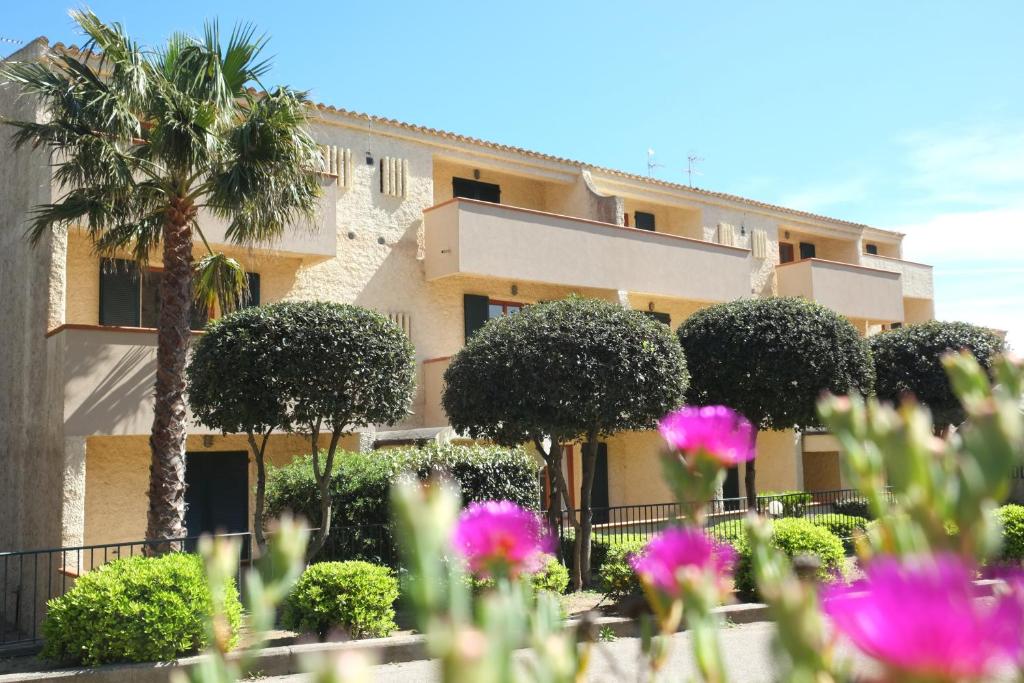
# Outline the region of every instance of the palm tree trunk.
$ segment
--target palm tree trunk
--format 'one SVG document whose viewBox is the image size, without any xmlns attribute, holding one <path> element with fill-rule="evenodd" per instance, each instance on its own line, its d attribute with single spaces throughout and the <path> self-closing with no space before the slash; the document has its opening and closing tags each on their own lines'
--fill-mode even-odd
<svg viewBox="0 0 1024 683">
<path fill-rule="evenodd" d="M 169 210 L 163 233 L 163 270 L 159 290 L 160 306 L 157 331 L 157 368 L 154 395 L 154 417 L 150 439 L 151 459 L 146 539 L 158 541 L 147 549 L 151 554 L 160 554 L 173 549 L 166 541 L 187 535 L 184 524 L 185 504 L 185 461 L 186 415 L 184 370 L 191 333 L 190 326 L 192 299 L 192 240 L 191 219 L 195 210 L 176 200 Z"/>
</svg>

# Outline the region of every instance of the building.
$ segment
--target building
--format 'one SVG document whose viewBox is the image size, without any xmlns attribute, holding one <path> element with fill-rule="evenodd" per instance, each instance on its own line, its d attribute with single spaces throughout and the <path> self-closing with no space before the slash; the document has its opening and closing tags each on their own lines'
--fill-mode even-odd
<svg viewBox="0 0 1024 683">
<path fill-rule="evenodd" d="M 440 404 L 443 372 L 449 359 L 487 318 L 511 313 L 525 305 L 574 293 L 611 300 L 653 314 L 674 327 L 704 305 L 750 296 L 796 295 L 814 299 L 846 316 L 866 335 L 892 325 L 924 321 L 933 317 L 932 268 L 904 260 L 898 233 L 390 120 L 318 105 L 311 127 L 328 160 L 319 226 L 296 226 L 277 244 L 245 250 L 226 245 L 221 226 L 205 221 L 206 237 L 245 264 L 260 302 L 325 298 L 384 311 L 408 331 L 417 350 L 418 384 L 414 415 L 386 432 L 350 436 L 345 446 L 355 448 L 452 435 Z M 57 197 L 46 158 L 35 152 L 6 151 L 0 158 L 0 286 L 5 295 L 0 303 L 0 387 L 0 549 L 106 543 L 140 539 L 144 533 L 155 348 L 153 294 L 159 271 L 139 273 L 104 262 L 79 230 L 53 235 L 32 249 L 21 236 L 28 210 Z M 195 428 L 190 432 L 188 470 L 193 527 L 244 526 L 249 517 L 252 470 L 243 438 Z M 831 437 L 770 431 L 759 438 L 758 483 L 763 490 L 839 488 L 838 454 Z M 655 432 L 622 434 L 606 441 L 595 489 L 596 506 L 663 502 L 671 499 L 653 462 L 662 444 Z M 309 450 L 302 437 L 281 435 L 271 441 L 270 460 L 280 463 Z M 0 114 L 19 117 L 39 115 L 28 100 L 13 101 L 8 86 L 0 96 Z M 39 59 L 49 48 L 42 38 L 12 56 L 14 60 Z M 578 447 L 568 454 L 570 482 L 579 487 Z M 728 493 L 743 495 L 738 481 Z"/>
</svg>

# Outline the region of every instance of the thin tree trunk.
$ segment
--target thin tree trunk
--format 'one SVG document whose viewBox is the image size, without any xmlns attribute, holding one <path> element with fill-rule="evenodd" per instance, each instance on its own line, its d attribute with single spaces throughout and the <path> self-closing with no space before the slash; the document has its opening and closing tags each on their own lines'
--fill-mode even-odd
<svg viewBox="0 0 1024 683">
<path fill-rule="evenodd" d="M 253 523 L 253 530 L 255 542 L 260 555 L 265 551 L 266 543 L 264 528 L 265 489 L 266 484 L 265 451 L 273 426 L 261 435 L 261 442 L 257 443 L 255 436 L 252 431 L 247 432 L 248 439 L 257 469 L 257 477 Z"/>
<path fill-rule="evenodd" d="M 190 324 L 192 301 L 192 234 L 191 225 L 194 209 L 187 200 L 175 200 L 168 212 L 163 231 L 163 272 L 159 286 L 160 305 L 157 334 L 157 368 L 154 392 L 154 416 L 150 438 L 151 458 L 146 539 L 159 541 L 146 549 L 149 554 L 161 554 L 172 549 L 166 541 L 188 535 L 184 525 L 185 505 L 185 459 L 186 417 L 184 369 L 191 335 Z"/>
<path fill-rule="evenodd" d="M 599 445 L 597 441 L 598 435 L 597 430 L 592 430 L 588 433 L 587 442 L 583 445 L 582 454 L 582 473 L 580 509 L 580 529 L 576 536 L 576 547 L 574 551 L 578 565 L 578 579 L 581 587 L 588 587 L 591 582 L 591 565 L 592 501 L 592 487 L 596 469 L 596 458 Z"/>
<path fill-rule="evenodd" d="M 745 462 L 745 477 L 744 477 L 748 510 L 757 511 L 756 474 L 756 457 Z M 752 437 L 753 447 L 756 449 L 758 429 L 755 425 L 752 431 Z"/>
<path fill-rule="evenodd" d="M 546 512 L 548 525 L 552 533 L 560 536 L 561 500 L 561 491 L 556 482 L 556 471 L 560 471 L 562 459 L 561 445 L 552 439 L 548 451 L 544 449 L 541 439 L 534 438 L 534 446 L 544 459 L 548 481 L 548 494 L 549 498 Z"/>
<path fill-rule="evenodd" d="M 313 468 L 320 498 L 320 525 L 310 542 L 307 552 L 307 562 L 311 562 L 324 546 L 329 535 L 333 510 L 333 502 L 330 490 L 333 468 L 333 463 L 342 431 L 336 427 L 332 432 L 328 449 L 323 461 L 323 469 L 320 468 L 320 457 L 317 447 L 317 438 L 313 436 Z M 320 431 L 318 426 L 314 433 Z"/>
</svg>

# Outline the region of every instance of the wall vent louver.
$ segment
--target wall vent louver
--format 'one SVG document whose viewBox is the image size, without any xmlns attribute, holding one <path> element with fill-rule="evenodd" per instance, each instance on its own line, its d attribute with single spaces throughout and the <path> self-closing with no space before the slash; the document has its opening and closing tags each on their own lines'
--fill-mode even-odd
<svg viewBox="0 0 1024 683">
<path fill-rule="evenodd" d="M 718 223 L 718 243 L 727 246 L 737 246 L 736 227 L 727 223 Z"/>
<path fill-rule="evenodd" d="M 411 339 L 411 314 L 404 312 L 388 312 L 388 318 L 402 329 L 406 336 Z"/>
<path fill-rule="evenodd" d="M 343 148 L 333 145 L 321 145 L 321 151 L 323 155 L 325 172 L 329 175 L 335 178 L 336 184 L 347 189 L 351 186 L 352 177 L 353 173 L 352 168 L 352 153 L 350 148 Z"/>
<path fill-rule="evenodd" d="M 382 194 L 395 197 L 405 197 L 408 172 L 408 160 L 391 157 L 382 157 L 380 161 L 380 190 Z"/>
<path fill-rule="evenodd" d="M 752 243 L 751 248 L 753 257 L 759 259 L 766 259 L 768 256 L 768 239 L 767 232 L 763 229 L 754 229 L 752 232 Z"/>
</svg>

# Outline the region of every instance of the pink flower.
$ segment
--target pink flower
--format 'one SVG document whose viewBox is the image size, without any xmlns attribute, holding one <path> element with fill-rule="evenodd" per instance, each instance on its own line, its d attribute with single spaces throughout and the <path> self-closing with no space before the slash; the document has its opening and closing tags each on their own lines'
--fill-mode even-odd
<svg viewBox="0 0 1024 683">
<path fill-rule="evenodd" d="M 670 528 L 651 538 L 642 553 L 631 558 L 630 564 L 643 582 L 672 597 L 680 597 L 680 572 L 691 571 L 711 574 L 717 579 L 723 579 L 731 570 L 736 558 L 736 553 L 729 545 L 715 541 L 698 529 L 688 528 Z"/>
<path fill-rule="evenodd" d="M 459 517 L 452 541 L 455 550 L 467 560 L 471 571 L 485 577 L 507 576 L 514 577 L 522 573 L 536 572 L 543 567 L 545 555 L 552 547 L 551 537 L 536 514 L 508 501 L 488 501 L 470 504 Z"/>
<path fill-rule="evenodd" d="M 727 467 L 753 459 L 755 455 L 753 427 L 747 419 L 726 406 L 705 406 L 701 407 L 684 407 L 670 413 L 659 422 L 659 429 L 663 437 L 672 448 L 687 453 L 705 453 Z"/>
<path fill-rule="evenodd" d="M 884 663 L 904 677 L 917 676 L 953 680 L 983 678 L 1002 666 L 1019 664 L 1024 653 L 1024 604 L 1018 595 L 1006 595 L 987 602 L 976 600 L 973 588 L 974 571 L 955 555 L 945 554 L 933 558 L 925 557 L 901 560 L 890 557 L 876 559 L 868 566 L 865 581 L 851 586 L 834 585 L 825 590 L 824 610 L 840 632 L 862 651 Z"/>
</svg>

